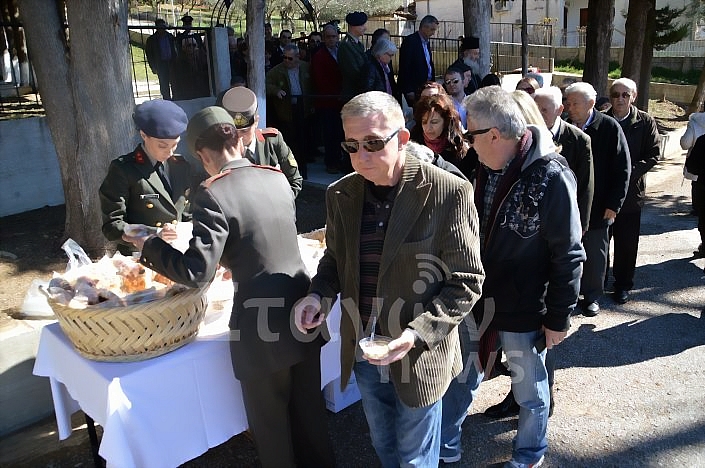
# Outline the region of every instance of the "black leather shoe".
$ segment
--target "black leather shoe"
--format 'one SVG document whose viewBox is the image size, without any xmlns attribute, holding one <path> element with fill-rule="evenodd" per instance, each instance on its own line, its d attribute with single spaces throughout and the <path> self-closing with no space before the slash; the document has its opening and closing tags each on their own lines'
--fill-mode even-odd
<svg viewBox="0 0 705 468">
<path fill-rule="evenodd" d="M 595 301 L 591 302 L 585 302 L 583 308 L 583 315 L 587 317 L 593 317 L 598 315 L 600 308 L 599 304 Z"/>
<path fill-rule="evenodd" d="M 628 302 L 629 300 L 629 295 L 627 291 L 623 290 L 615 290 L 613 294 L 613 298 L 616 303 L 620 304 L 624 304 Z"/>
<path fill-rule="evenodd" d="M 497 419 L 518 416 L 521 407 L 515 401 L 513 394 L 510 389 L 509 393 L 501 403 L 490 407 L 485 410 L 484 415 L 493 419 Z"/>
</svg>

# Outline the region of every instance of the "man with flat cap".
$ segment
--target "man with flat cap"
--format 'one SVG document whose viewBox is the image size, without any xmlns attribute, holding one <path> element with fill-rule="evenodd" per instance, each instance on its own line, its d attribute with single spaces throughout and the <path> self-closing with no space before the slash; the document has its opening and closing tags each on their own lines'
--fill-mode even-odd
<svg viewBox="0 0 705 468">
<path fill-rule="evenodd" d="M 295 197 L 301 191 L 303 180 L 299 170 L 296 158 L 278 130 L 274 128 L 258 129 L 259 119 L 257 97 L 250 89 L 243 87 L 236 87 L 229 90 L 223 95 L 222 106 L 233 118 L 239 136 L 243 141 L 245 148 L 245 157 L 255 164 L 274 167 L 282 171 L 287 178 Z"/>
<path fill-rule="evenodd" d="M 347 101 L 353 97 L 365 91 L 363 76 L 363 69 L 367 62 L 366 51 L 365 46 L 362 41 L 366 30 L 367 16 L 364 12 L 353 12 L 347 14 L 345 19 L 348 25 L 348 30 L 345 36 L 340 43 L 337 54 L 337 59 L 342 75 L 342 88 L 343 100 Z"/>
<path fill-rule="evenodd" d="M 131 245 L 120 242 L 127 224 L 142 224 L 152 227 L 151 231 L 156 233 L 159 228 L 167 224 L 175 224 L 181 221 L 190 221 L 189 195 L 196 175 L 187 161 L 174 153 L 188 122 L 185 112 L 174 102 L 163 100 L 151 100 L 138 105 L 132 117 L 143 141 L 135 150 L 112 161 L 99 191 L 103 221 L 102 232 L 109 241 L 118 241 L 118 250 L 125 255 L 130 255 L 134 249 Z"/>
<path fill-rule="evenodd" d="M 470 95 L 481 87 L 482 74 L 480 71 L 480 63 L 479 65 L 480 51 L 479 38 L 470 36 L 463 38 L 460 48 L 460 57 L 449 67 L 460 70 L 469 75 L 468 82 L 465 87 L 465 94 Z"/>
<path fill-rule="evenodd" d="M 146 235 L 125 237 L 141 249 L 141 263 L 175 281 L 193 287 L 202 287 L 212 279 L 219 263 L 231 270 L 233 282 L 237 284 L 229 325 L 229 343 L 234 374 L 241 384 L 244 404 L 250 430 L 255 442 L 260 463 L 263 468 L 334 467 L 335 461 L 328 434 L 325 404 L 321 393 L 320 350 L 323 341 L 320 336 L 302 334 L 292 325 L 294 303 L 306 294 L 310 281 L 298 248 L 294 197 L 280 171 L 271 167 L 254 165 L 243 157 L 244 148 L 231 116 L 222 107 L 212 106 L 197 112 L 188 123 L 185 142 L 211 177 L 193 192 L 193 235 L 187 251 L 183 254 L 158 238 Z"/>
</svg>

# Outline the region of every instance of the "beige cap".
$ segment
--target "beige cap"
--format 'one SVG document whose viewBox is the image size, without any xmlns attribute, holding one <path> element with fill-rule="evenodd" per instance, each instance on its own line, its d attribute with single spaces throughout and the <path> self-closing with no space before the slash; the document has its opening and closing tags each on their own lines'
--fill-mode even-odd
<svg viewBox="0 0 705 468">
<path fill-rule="evenodd" d="M 232 117 L 223 108 L 216 106 L 211 106 L 201 110 L 190 119 L 186 131 L 186 142 L 189 150 L 194 156 L 196 153 L 196 142 L 203 134 L 207 130 L 214 125 L 224 123 L 234 125 Z"/>
<path fill-rule="evenodd" d="M 254 92 L 245 87 L 234 87 L 226 92 L 223 96 L 222 101 L 222 105 L 232 117 L 235 125 L 239 129 L 248 127 L 254 124 L 256 113 L 257 115 L 257 98 Z"/>
</svg>

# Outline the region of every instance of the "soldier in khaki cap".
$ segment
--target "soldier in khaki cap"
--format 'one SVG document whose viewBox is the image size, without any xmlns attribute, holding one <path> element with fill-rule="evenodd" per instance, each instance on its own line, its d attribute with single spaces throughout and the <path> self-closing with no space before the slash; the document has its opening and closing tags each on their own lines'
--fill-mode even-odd
<svg viewBox="0 0 705 468">
<path fill-rule="evenodd" d="M 284 140 L 280 132 L 274 128 L 267 128 L 261 129 L 257 128 L 259 121 L 259 116 L 257 112 L 257 97 L 250 89 L 243 87 L 236 87 L 227 91 L 222 97 L 222 105 L 233 118 L 238 134 L 242 138 L 245 149 L 245 157 L 255 164 L 272 166 L 281 170 L 287 178 L 295 196 L 301 191 L 303 179 L 299 171 L 297 162 L 291 150 Z"/>
</svg>

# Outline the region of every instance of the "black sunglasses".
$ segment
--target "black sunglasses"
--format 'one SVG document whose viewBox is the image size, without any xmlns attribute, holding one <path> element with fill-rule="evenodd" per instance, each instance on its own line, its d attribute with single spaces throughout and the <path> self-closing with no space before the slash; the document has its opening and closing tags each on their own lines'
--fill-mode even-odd
<svg viewBox="0 0 705 468">
<path fill-rule="evenodd" d="M 631 96 L 632 95 L 628 92 L 622 92 L 621 94 L 618 92 L 614 92 L 610 94 L 610 96 L 612 99 L 616 99 L 620 97 L 620 96 L 625 99 L 629 99 Z"/>
<path fill-rule="evenodd" d="M 284 56 L 283 55 L 283 60 L 292 61 L 296 60 L 295 59 L 294 57 Z"/>
<path fill-rule="evenodd" d="M 460 79 L 449 79 L 451 80 L 446 80 L 445 83 L 447 85 L 455 84 L 459 83 Z"/>
<path fill-rule="evenodd" d="M 366 152 L 376 152 L 381 151 L 392 138 L 400 132 L 401 128 L 399 128 L 386 138 L 365 140 L 361 141 L 355 140 L 347 140 L 341 143 L 341 147 L 350 154 L 358 153 L 361 143 Z"/>
<path fill-rule="evenodd" d="M 475 140 L 475 136 L 489 132 L 493 127 L 489 127 L 491 128 L 488 128 L 465 132 L 463 136 L 466 141 L 470 144 L 474 144 Z"/>
</svg>

